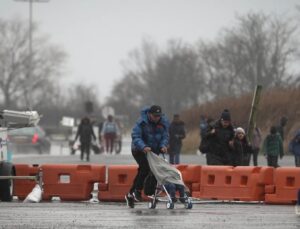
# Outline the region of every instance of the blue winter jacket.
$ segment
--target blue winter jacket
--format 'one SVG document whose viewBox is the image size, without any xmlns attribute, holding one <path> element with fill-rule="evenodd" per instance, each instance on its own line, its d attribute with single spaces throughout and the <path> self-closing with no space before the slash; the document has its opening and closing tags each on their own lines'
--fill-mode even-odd
<svg viewBox="0 0 300 229">
<path fill-rule="evenodd" d="M 159 154 L 162 147 L 168 147 L 169 136 L 168 132 L 169 126 L 169 122 L 166 116 L 162 115 L 158 123 L 154 123 L 149 120 L 148 115 L 149 107 L 145 108 L 141 111 L 141 116 L 134 126 L 132 130 L 132 151 L 142 151 L 146 147 L 150 147 L 155 154 Z"/>
<path fill-rule="evenodd" d="M 293 139 L 289 144 L 289 152 L 293 153 L 296 156 L 300 156 L 300 141 L 297 141 L 297 137 L 299 140 L 300 136 L 300 129 L 296 134 L 294 138 Z"/>
</svg>

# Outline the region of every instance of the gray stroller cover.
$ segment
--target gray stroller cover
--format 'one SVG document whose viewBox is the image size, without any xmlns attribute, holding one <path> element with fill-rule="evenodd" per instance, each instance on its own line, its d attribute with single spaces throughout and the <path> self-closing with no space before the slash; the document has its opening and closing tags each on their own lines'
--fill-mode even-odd
<svg viewBox="0 0 300 229">
<path fill-rule="evenodd" d="M 148 152 L 150 153 L 147 153 L 147 158 L 150 168 L 151 171 L 155 177 L 159 184 L 164 185 L 167 183 L 171 183 L 175 184 L 182 185 L 186 188 L 186 187 L 182 179 L 182 177 L 180 171 L 178 170 L 161 157 L 160 157 L 152 152 Z"/>
</svg>

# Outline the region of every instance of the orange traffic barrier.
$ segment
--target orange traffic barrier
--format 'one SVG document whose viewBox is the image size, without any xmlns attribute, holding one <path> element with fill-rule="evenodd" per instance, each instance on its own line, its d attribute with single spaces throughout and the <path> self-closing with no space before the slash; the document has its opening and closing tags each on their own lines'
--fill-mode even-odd
<svg viewBox="0 0 300 229">
<path fill-rule="evenodd" d="M 27 195 L 31 192 L 34 187 L 36 183 L 34 180 L 29 180 L 23 179 L 25 180 L 14 180 L 13 183 L 13 195 L 18 197 L 18 199 L 23 200 L 27 197 Z M 14 164 L 16 173 L 16 176 L 36 176 L 38 172 L 39 168 L 39 166 L 38 165 L 18 164 Z"/>
<path fill-rule="evenodd" d="M 54 197 L 60 197 L 61 200 L 66 200 L 70 201 L 77 200 L 89 200 L 92 196 L 93 187 L 94 183 L 105 183 L 105 173 L 106 167 L 103 165 L 77 165 L 71 164 L 69 165 L 55 164 L 49 165 L 42 165 L 44 188 L 43 196 L 43 200 L 50 200 Z"/>
<path fill-rule="evenodd" d="M 266 187 L 265 202 L 271 204 L 292 204 L 296 203 L 297 199 L 297 193 L 300 188 L 300 168 L 290 167 L 281 167 L 274 170 L 274 185 L 271 185 Z"/>
<path fill-rule="evenodd" d="M 137 173 L 137 165 L 112 165 L 108 167 L 107 173 L 107 183 L 105 184 L 99 184 L 98 191 L 99 189 L 98 195 L 98 199 L 102 201 L 125 201 L 124 197 L 128 192 L 132 185 L 135 177 Z"/>
<path fill-rule="evenodd" d="M 239 166 L 238 167 L 226 166 L 202 166 L 201 177 L 200 192 L 194 192 L 194 197 L 202 198 L 207 199 L 230 200 L 251 201 L 264 201 L 265 197 L 265 187 L 268 185 L 273 184 L 273 173 L 274 169 L 270 167 Z"/>
<path fill-rule="evenodd" d="M 190 164 L 188 165 L 184 164 L 175 165 L 177 166 L 175 167 L 181 172 L 182 176 L 182 178 L 185 184 L 189 189 L 191 194 L 193 194 L 194 191 L 200 191 L 201 172 L 201 167 L 200 165 L 196 165 Z"/>
</svg>

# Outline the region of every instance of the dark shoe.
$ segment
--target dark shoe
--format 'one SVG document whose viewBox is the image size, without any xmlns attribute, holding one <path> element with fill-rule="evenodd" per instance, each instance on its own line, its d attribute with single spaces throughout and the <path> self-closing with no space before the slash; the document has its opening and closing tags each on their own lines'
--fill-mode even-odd
<svg viewBox="0 0 300 229">
<path fill-rule="evenodd" d="M 142 198 L 141 191 L 137 190 L 135 190 L 133 194 L 134 200 L 138 202 L 141 202 L 142 200 Z"/>
<path fill-rule="evenodd" d="M 177 198 L 175 197 L 171 197 L 173 203 L 176 203 L 177 202 Z"/>
<path fill-rule="evenodd" d="M 183 202 L 183 204 L 187 202 L 187 197 L 180 197 L 179 200 L 182 204 Z"/>
<path fill-rule="evenodd" d="M 125 199 L 128 207 L 133 208 L 134 208 L 134 199 L 133 195 L 132 195 L 129 193 L 125 195 Z"/>
</svg>

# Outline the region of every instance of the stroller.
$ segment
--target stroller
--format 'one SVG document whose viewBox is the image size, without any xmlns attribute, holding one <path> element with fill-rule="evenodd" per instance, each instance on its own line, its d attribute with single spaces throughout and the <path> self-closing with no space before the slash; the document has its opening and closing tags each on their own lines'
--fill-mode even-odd
<svg viewBox="0 0 300 229">
<path fill-rule="evenodd" d="M 148 204 L 149 209 L 155 209 L 158 202 L 166 202 L 166 209 L 173 209 L 176 201 L 175 192 L 179 190 L 180 196 L 179 201 L 183 203 L 186 209 L 191 209 L 193 206 L 192 200 L 189 196 L 189 192 L 188 188 L 184 184 L 181 174 L 176 168 L 169 164 L 166 160 L 151 152 L 152 153 L 147 153 L 147 159 L 152 173 L 147 178 L 145 183 L 147 183 L 147 179 L 149 180 L 148 183 L 153 186 L 154 185 L 153 195 L 148 197 L 152 200 Z M 167 195 L 164 197 L 160 195 L 163 191 Z M 147 189 L 145 186 L 143 190 Z M 155 178 L 157 182 L 154 181 Z M 172 195 L 169 194 L 172 192 Z"/>
</svg>

